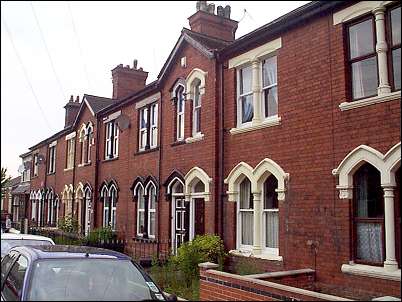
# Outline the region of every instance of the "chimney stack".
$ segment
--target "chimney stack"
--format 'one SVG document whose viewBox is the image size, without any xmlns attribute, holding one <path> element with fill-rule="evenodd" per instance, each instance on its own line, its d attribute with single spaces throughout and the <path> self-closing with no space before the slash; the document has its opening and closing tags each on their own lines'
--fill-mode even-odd
<svg viewBox="0 0 402 302">
<path fill-rule="evenodd" d="M 227 41 L 235 41 L 235 33 L 238 26 L 238 22 L 234 20 L 230 19 L 230 15 L 231 9 L 228 4 L 224 9 L 221 5 L 217 7 L 217 13 L 215 16 L 215 4 L 211 3 L 207 5 L 207 1 L 197 1 L 196 8 L 197 12 L 188 18 L 191 30 L 196 32 Z"/>
<path fill-rule="evenodd" d="M 148 74 L 148 72 L 144 72 L 142 68 L 137 69 L 138 60 L 137 62 L 136 58 L 133 62 L 133 65 L 132 69 L 128 64 L 124 68 L 122 63 L 120 64 L 112 70 L 113 94 L 113 99 L 121 99 L 142 89 L 145 87 Z"/>
<path fill-rule="evenodd" d="M 77 96 L 74 102 L 74 97 L 75 96 L 71 95 L 69 100 L 67 104 L 64 106 L 65 110 L 65 128 L 71 125 L 74 121 L 81 105 L 79 101 L 79 96 Z"/>
</svg>

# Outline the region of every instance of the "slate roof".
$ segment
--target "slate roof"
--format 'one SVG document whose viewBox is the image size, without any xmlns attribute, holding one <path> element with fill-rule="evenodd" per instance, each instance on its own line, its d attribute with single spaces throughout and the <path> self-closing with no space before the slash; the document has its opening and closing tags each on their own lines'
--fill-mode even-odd
<svg viewBox="0 0 402 302">
<path fill-rule="evenodd" d="M 93 110 L 94 114 L 96 114 L 103 109 L 111 105 L 112 104 L 117 102 L 117 100 L 109 98 L 96 96 L 92 95 L 85 94 L 84 97 L 87 101 L 92 110 Z"/>
<path fill-rule="evenodd" d="M 201 44 L 210 51 L 217 50 L 221 49 L 231 44 L 233 42 L 230 42 L 202 34 L 197 32 L 192 31 L 186 28 L 183 28 L 182 31 L 183 34 L 187 35 Z"/>
<path fill-rule="evenodd" d="M 8 187 L 13 187 L 17 186 L 20 182 L 21 180 L 21 176 L 16 177 L 11 179 L 6 183 L 5 183 L 4 187 L 10 188 Z"/>
<path fill-rule="evenodd" d="M 14 194 L 29 194 L 30 188 L 30 184 L 28 183 L 24 183 L 26 184 L 19 184 L 14 190 L 13 189 L 11 193 Z"/>
</svg>

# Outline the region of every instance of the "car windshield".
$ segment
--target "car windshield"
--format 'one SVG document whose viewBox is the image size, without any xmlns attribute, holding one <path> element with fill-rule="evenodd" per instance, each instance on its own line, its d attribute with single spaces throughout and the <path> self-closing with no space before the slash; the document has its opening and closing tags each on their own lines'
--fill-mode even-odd
<svg viewBox="0 0 402 302">
<path fill-rule="evenodd" d="M 6 254 L 7 254 L 10 249 L 16 246 L 38 245 L 52 245 L 52 243 L 48 241 L 44 240 L 21 239 L 20 239 L 1 239 L 1 257 L 2 257 Z"/>
<path fill-rule="evenodd" d="M 28 290 L 27 300 L 118 300 L 147 300 L 160 299 L 164 300 L 158 288 L 150 280 L 146 280 L 144 276 L 130 260 L 100 259 L 59 259 L 49 260 L 35 261 L 33 268 L 32 283 Z"/>
</svg>

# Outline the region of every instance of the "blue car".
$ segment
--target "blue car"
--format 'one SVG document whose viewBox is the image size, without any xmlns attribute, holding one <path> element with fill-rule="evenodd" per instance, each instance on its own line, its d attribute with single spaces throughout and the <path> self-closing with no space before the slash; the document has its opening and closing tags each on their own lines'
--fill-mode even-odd
<svg viewBox="0 0 402 302">
<path fill-rule="evenodd" d="M 109 250 L 83 246 L 75 246 L 55 245 L 53 246 L 21 246 L 12 248 L 1 261 L 1 300 L 7 301 L 14 300 L 30 301 L 71 300 L 79 301 L 126 300 L 136 301 L 143 300 L 178 300 L 175 296 L 166 296 L 141 267 L 124 254 Z"/>
</svg>

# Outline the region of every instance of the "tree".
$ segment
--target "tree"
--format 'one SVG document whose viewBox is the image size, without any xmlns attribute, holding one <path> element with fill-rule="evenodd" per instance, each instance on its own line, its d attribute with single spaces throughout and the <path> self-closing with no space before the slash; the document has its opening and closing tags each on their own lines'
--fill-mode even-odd
<svg viewBox="0 0 402 302">
<path fill-rule="evenodd" d="M 7 183 L 11 178 L 10 176 L 7 176 L 7 168 L 3 168 L 2 166 L 1 171 L 1 195 L 0 197 L 2 198 L 3 193 L 5 189 L 5 187 Z"/>
</svg>

